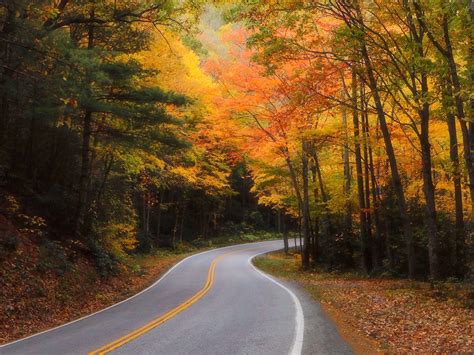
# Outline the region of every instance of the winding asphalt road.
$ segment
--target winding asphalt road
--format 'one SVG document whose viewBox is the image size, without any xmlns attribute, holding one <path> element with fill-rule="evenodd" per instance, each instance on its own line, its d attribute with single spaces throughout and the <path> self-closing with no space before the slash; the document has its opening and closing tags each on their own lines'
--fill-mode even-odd
<svg viewBox="0 0 474 355">
<path fill-rule="evenodd" d="M 325 316 L 317 304 L 294 285 L 277 281 L 254 268 L 250 261 L 256 255 L 283 248 L 282 241 L 270 241 L 222 248 L 194 255 L 180 262 L 152 286 L 131 298 L 97 313 L 59 327 L 0 347 L 0 354 L 103 354 L 107 353 L 126 354 L 299 354 L 351 354 L 351 350 L 339 336 L 334 326 Z"/>
</svg>

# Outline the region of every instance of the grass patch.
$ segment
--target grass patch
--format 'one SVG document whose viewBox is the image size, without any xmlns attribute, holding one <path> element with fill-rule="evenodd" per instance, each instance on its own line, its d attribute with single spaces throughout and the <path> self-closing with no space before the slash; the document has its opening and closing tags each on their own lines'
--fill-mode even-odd
<svg viewBox="0 0 474 355">
<path fill-rule="evenodd" d="M 253 262 L 255 266 L 264 271 L 278 277 L 286 279 L 294 279 L 295 275 L 299 274 L 300 268 L 298 264 L 300 258 L 299 254 L 291 253 L 287 255 L 283 252 L 274 252 L 262 256 L 256 257 Z"/>
</svg>

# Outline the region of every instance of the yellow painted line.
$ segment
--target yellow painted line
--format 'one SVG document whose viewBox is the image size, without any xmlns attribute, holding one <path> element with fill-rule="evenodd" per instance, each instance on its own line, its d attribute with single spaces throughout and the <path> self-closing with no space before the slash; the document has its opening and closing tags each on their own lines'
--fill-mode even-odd
<svg viewBox="0 0 474 355">
<path fill-rule="evenodd" d="M 208 270 L 208 274 L 207 279 L 204 285 L 197 293 L 181 304 L 160 317 L 155 319 L 132 332 L 105 345 L 98 349 L 89 353 L 89 355 L 100 355 L 108 353 L 143 335 L 153 329 L 164 323 L 175 316 L 188 308 L 202 298 L 209 291 L 213 284 L 215 269 L 219 260 L 226 256 L 239 252 L 252 250 L 257 248 L 247 249 L 239 250 L 220 255 L 213 259 Z"/>
</svg>

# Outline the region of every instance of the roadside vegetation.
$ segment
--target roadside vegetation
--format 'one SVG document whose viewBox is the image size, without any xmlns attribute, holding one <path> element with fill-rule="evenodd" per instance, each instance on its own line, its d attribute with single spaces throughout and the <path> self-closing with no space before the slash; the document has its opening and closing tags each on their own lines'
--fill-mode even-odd
<svg viewBox="0 0 474 355">
<path fill-rule="evenodd" d="M 427 282 L 413 281 L 390 278 L 369 278 L 360 273 L 329 272 L 320 268 L 302 273 L 300 253 L 291 253 L 275 252 L 254 259 L 254 264 L 263 271 L 289 282 L 295 282 L 311 294 L 313 298 L 321 303 L 325 311 L 336 324 L 341 335 L 352 347 L 357 354 L 394 353 L 471 353 L 474 340 L 470 327 L 474 318 L 473 301 L 473 286 L 465 283 L 449 281 L 441 282 L 431 285 Z"/>
</svg>

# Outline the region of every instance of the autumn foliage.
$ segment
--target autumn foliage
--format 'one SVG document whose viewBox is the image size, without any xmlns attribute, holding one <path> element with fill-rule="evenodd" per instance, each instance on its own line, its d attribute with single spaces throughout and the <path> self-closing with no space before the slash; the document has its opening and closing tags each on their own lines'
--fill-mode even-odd
<svg viewBox="0 0 474 355">
<path fill-rule="evenodd" d="M 474 189 L 474 6 L 473 0 L 448 1 L 442 0 L 212 1 L 17 0 L 0 2 L 0 272 L 20 279 L 18 265 L 26 265 L 33 276 L 44 271 L 45 282 L 53 284 L 60 273 L 74 273 L 76 266 L 86 265 L 105 280 L 133 267 L 133 258 L 165 248 L 181 253 L 188 245 L 212 247 L 213 237 L 229 241 L 258 239 L 259 233 L 276 233 L 284 240 L 286 253 L 299 238 L 302 270 L 355 271 L 367 277 L 390 277 L 431 281 L 430 288 L 439 280 L 469 282 L 473 271 Z M 2 300 L 13 300 L 15 279 L 1 278 L 0 286 L 8 290 Z M 36 288 L 21 284 L 25 294 Z"/>
<path fill-rule="evenodd" d="M 470 273 L 473 213 L 472 112 L 472 50 L 461 43 L 472 43 L 473 13 L 467 3 L 455 5 L 444 2 L 351 2 L 347 1 L 309 2 L 298 2 L 243 4 L 235 11 L 244 21 L 242 26 L 229 25 L 221 29 L 221 39 L 226 45 L 226 55 L 210 57 L 204 67 L 220 83 L 222 94 L 214 100 L 221 109 L 219 115 L 240 123 L 241 146 L 245 149 L 260 202 L 297 218 L 305 244 L 302 261 L 305 268 L 320 262 L 330 267 L 343 268 L 359 265 L 367 273 L 387 272 L 416 278 L 425 275 L 433 279 L 445 277 L 463 277 Z"/>
</svg>

